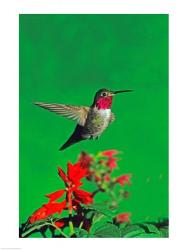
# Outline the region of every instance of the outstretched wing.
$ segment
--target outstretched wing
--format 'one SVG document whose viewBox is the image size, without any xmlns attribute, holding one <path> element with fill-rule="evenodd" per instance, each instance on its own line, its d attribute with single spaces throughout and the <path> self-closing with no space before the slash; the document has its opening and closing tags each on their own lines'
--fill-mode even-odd
<svg viewBox="0 0 187 250">
<path fill-rule="evenodd" d="M 69 119 L 76 121 L 78 125 L 84 126 L 84 125 L 86 121 L 89 109 L 89 107 L 81 106 L 75 106 L 59 104 L 51 104 L 40 102 L 35 102 L 34 104 L 39 106 L 50 111 L 55 113 L 59 115 L 61 115 Z"/>
</svg>

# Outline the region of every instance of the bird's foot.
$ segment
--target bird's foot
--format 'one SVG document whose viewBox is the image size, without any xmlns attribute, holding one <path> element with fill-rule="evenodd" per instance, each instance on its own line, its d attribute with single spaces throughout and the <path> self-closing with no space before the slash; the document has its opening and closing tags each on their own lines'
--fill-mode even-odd
<svg viewBox="0 0 187 250">
<path fill-rule="evenodd" d="M 96 136 L 96 137 L 92 135 L 88 138 L 91 140 L 96 139 L 96 141 L 99 137 L 100 136 Z"/>
</svg>

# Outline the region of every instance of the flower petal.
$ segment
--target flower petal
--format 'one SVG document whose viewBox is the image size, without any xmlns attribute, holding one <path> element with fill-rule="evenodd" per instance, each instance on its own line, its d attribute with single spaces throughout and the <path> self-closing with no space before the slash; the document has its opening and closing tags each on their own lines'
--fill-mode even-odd
<svg viewBox="0 0 187 250">
<path fill-rule="evenodd" d="M 71 180 L 76 186 L 80 186 L 80 181 L 82 178 L 87 176 L 87 169 L 83 169 L 80 162 L 78 162 L 75 164 L 74 165 L 69 162 L 68 165 L 68 172 L 67 170 L 69 180 Z"/>
<path fill-rule="evenodd" d="M 52 202 L 57 200 L 62 197 L 65 192 L 65 190 L 58 190 L 58 191 L 48 194 L 44 195 L 50 199 L 49 202 Z"/>
<path fill-rule="evenodd" d="M 109 150 L 101 152 L 101 154 L 102 156 L 111 157 L 114 155 L 119 153 L 119 151 L 115 150 Z"/>
<path fill-rule="evenodd" d="M 111 179 L 109 174 L 107 174 L 104 176 L 104 180 L 107 182 L 110 182 Z"/>
<path fill-rule="evenodd" d="M 115 179 L 117 180 L 114 180 L 122 186 L 124 186 L 126 184 L 131 185 L 130 179 L 132 175 L 130 174 L 127 174 L 123 175 Z"/>
<path fill-rule="evenodd" d="M 60 177 L 61 177 L 65 184 L 66 184 L 70 181 L 69 180 L 67 176 L 64 171 L 63 171 L 61 167 L 58 167 L 58 173 Z"/>
<path fill-rule="evenodd" d="M 116 217 L 116 221 L 119 223 L 130 222 L 129 216 L 130 218 L 131 214 L 131 213 L 126 212 L 124 213 L 118 214 Z"/>
<path fill-rule="evenodd" d="M 59 203 L 55 202 L 51 203 L 48 203 L 44 205 L 47 210 L 47 214 L 48 216 L 52 215 L 56 213 L 61 214 L 62 210 L 66 207 L 66 202 L 65 200 Z"/>
<path fill-rule="evenodd" d="M 77 188 L 74 192 L 74 197 L 75 195 L 76 201 L 77 201 L 84 204 L 88 204 L 93 202 L 93 200 L 92 193 L 82 190 L 78 189 Z"/>
<path fill-rule="evenodd" d="M 62 221 L 56 221 L 55 224 L 58 228 L 62 228 L 60 227 L 64 226 L 65 223 L 61 220 Z"/>
<path fill-rule="evenodd" d="M 118 159 L 117 158 L 109 157 L 108 162 L 107 160 L 106 164 L 110 169 L 111 170 L 112 170 L 117 167 L 117 161 Z"/>
<path fill-rule="evenodd" d="M 48 217 L 47 213 L 47 209 L 43 206 L 42 207 L 35 211 L 29 219 L 30 223 L 33 223 L 39 220 L 40 220 L 44 219 Z"/>
<path fill-rule="evenodd" d="M 88 154 L 86 152 L 82 151 L 81 154 L 80 154 L 78 159 L 81 164 L 81 167 L 84 168 L 89 169 L 90 165 L 92 164 L 93 158 L 94 157 L 92 157 Z"/>
</svg>

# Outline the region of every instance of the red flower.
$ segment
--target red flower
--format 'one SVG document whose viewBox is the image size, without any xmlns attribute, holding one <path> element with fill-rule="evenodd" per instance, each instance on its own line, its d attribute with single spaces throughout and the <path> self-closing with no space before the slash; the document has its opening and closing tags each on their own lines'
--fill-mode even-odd
<svg viewBox="0 0 187 250">
<path fill-rule="evenodd" d="M 48 216 L 51 215 L 55 214 L 56 213 L 61 214 L 62 210 L 66 207 L 66 202 L 65 200 L 61 202 L 58 202 L 48 203 L 43 206 L 45 206 L 47 210 Z"/>
<path fill-rule="evenodd" d="M 127 174 L 123 175 L 117 178 L 118 179 L 114 180 L 122 186 L 124 186 L 126 184 L 131 185 L 130 179 L 132 175 L 130 174 Z"/>
<path fill-rule="evenodd" d="M 80 162 L 77 163 L 73 165 L 70 163 L 68 163 L 68 172 L 67 170 L 68 178 L 76 185 L 80 185 L 83 183 L 80 183 L 80 181 L 82 178 L 87 176 L 87 172 L 86 169 L 83 169 Z"/>
<path fill-rule="evenodd" d="M 62 211 L 66 206 L 66 201 L 64 201 L 59 203 L 55 202 L 51 203 L 52 202 L 43 205 L 43 206 L 34 212 L 32 216 L 31 216 L 29 220 L 31 224 L 32 223 L 33 223 L 39 220 L 41 220 L 45 219 L 51 215 L 56 214 L 54 213 L 59 213 L 60 215 Z"/>
<path fill-rule="evenodd" d="M 75 206 L 76 210 L 79 205 L 79 203 L 88 204 L 92 202 L 93 202 L 92 194 L 83 190 L 78 189 L 78 187 L 83 184 L 79 181 L 87 175 L 87 170 L 82 168 L 80 162 L 79 162 L 75 164 L 68 163 L 68 167 L 67 174 L 59 167 L 58 169 L 58 173 L 64 182 L 66 186 L 66 190 L 59 190 L 52 193 L 45 195 L 49 198 L 49 202 L 34 212 L 32 216 L 30 218 L 30 223 L 34 223 L 36 221 L 44 219 L 56 213 L 61 213 L 63 209 L 65 209 L 66 205 L 66 201 L 68 202 L 68 207 L 70 212 L 70 214 Z M 57 200 L 63 196 L 66 191 L 66 200 L 62 201 L 63 202 L 56 202 L 56 199 Z"/>
<path fill-rule="evenodd" d="M 50 203 L 54 201 L 55 201 L 61 197 L 62 197 L 65 192 L 65 190 L 58 190 L 58 191 L 48 194 L 44 195 L 50 199 L 49 202 Z"/>
<path fill-rule="evenodd" d="M 60 176 L 66 185 L 70 186 L 75 185 L 77 187 L 83 184 L 80 181 L 82 178 L 87 176 L 87 170 L 82 168 L 80 162 L 79 162 L 75 164 L 68 163 L 68 165 L 67 176 L 64 172 L 59 166 L 58 170 L 59 176 Z"/>
<path fill-rule="evenodd" d="M 111 170 L 112 170 L 117 167 L 117 160 L 119 159 L 111 157 L 110 157 L 106 163 L 106 164 L 110 169 Z"/>
<path fill-rule="evenodd" d="M 116 221 L 119 223 L 130 222 L 129 216 L 130 218 L 131 214 L 132 213 L 125 212 L 127 213 L 122 213 L 117 215 L 116 217 Z"/>
<path fill-rule="evenodd" d="M 60 227 L 64 226 L 65 223 L 61 220 L 62 221 L 56 221 L 55 224 L 58 228 L 62 228 Z"/>
<path fill-rule="evenodd" d="M 70 163 L 68 163 L 68 167 L 67 174 L 65 174 L 63 170 L 59 167 L 58 170 L 59 175 L 65 183 L 66 185 L 66 199 L 68 203 L 69 211 L 71 214 L 73 209 L 77 209 L 77 205 L 74 205 L 75 201 L 74 203 L 75 199 L 77 203 L 89 204 L 89 203 L 93 202 L 92 194 L 83 190 L 77 189 L 83 184 L 80 181 L 82 178 L 87 176 L 87 169 L 82 168 L 81 163 L 79 162 L 73 165 Z"/>
<path fill-rule="evenodd" d="M 70 182 L 67 176 L 63 170 L 59 167 L 58 168 L 58 173 L 60 177 L 61 177 L 65 184 L 68 184 L 66 183 Z"/>
<path fill-rule="evenodd" d="M 93 202 L 92 194 L 86 191 L 78 189 L 77 188 L 74 192 L 74 197 L 75 195 L 76 201 L 77 201 L 84 204 L 88 204 Z"/>
<path fill-rule="evenodd" d="M 47 215 L 47 211 L 46 207 L 42 206 L 42 207 L 35 211 L 31 217 L 29 219 L 30 223 L 34 223 L 35 221 L 44 219 L 48 217 Z"/>
<path fill-rule="evenodd" d="M 84 168 L 88 170 L 92 163 L 93 159 L 93 157 L 92 157 L 88 154 L 85 152 L 83 150 L 79 156 L 79 159 L 78 159 L 81 164 L 81 167 Z"/>
<path fill-rule="evenodd" d="M 110 157 L 114 157 L 112 156 L 119 153 L 119 151 L 115 150 L 109 150 L 101 152 L 101 155 L 103 156 Z"/>
<path fill-rule="evenodd" d="M 110 180 L 110 175 L 108 174 L 104 176 L 104 180 L 107 182 L 110 182 L 111 178 Z"/>
<path fill-rule="evenodd" d="M 112 156 L 114 156 L 114 155 L 119 153 L 119 151 L 115 150 L 109 150 L 101 152 L 101 156 L 104 156 L 108 158 L 106 161 L 101 159 L 99 162 L 100 164 L 105 165 L 109 167 L 111 171 L 115 168 L 117 167 L 117 161 L 118 159 Z"/>
</svg>

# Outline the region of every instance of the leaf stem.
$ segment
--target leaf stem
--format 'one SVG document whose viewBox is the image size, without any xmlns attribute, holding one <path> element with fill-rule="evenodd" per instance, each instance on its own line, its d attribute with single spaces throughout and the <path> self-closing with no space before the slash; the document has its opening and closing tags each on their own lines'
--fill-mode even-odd
<svg viewBox="0 0 187 250">
<path fill-rule="evenodd" d="M 79 226 L 79 229 L 81 229 L 83 225 L 83 221 L 82 220 Z"/>
<path fill-rule="evenodd" d="M 46 225 L 41 225 L 43 226 L 34 226 L 26 231 L 27 232 L 22 233 L 22 237 L 24 237 L 30 233 L 36 230 L 38 230 L 42 227 Z"/>
<path fill-rule="evenodd" d="M 51 225 L 56 229 L 66 238 L 70 237 L 64 233 L 60 228 L 56 226 L 54 222 L 52 222 L 48 224 Z"/>
<path fill-rule="evenodd" d="M 61 234 L 62 235 L 66 238 L 70 237 L 64 233 L 60 228 L 56 226 L 54 222 L 51 220 L 51 223 L 48 222 L 40 226 L 36 225 L 38 226 L 34 226 L 28 230 L 26 232 L 22 233 L 22 237 L 24 237 L 28 235 L 30 233 L 36 230 L 40 230 L 40 228 L 42 228 L 44 226 L 48 225 L 52 226 L 60 232 Z"/>
<path fill-rule="evenodd" d="M 70 219 L 69 223 L 70 233 L 70 235 L 73 235 L 74 233 L 74 228 L 73 223 Z"/>
<path fill-rule="evenodd" d="M 69 223 L 70 235 L 73 235 L 74 233 L 74 228 L 72 220 L 72 209 L 73 211 L 72 206 L 72 199 L 71 195 L 72 197 L 72 193 L 73 192 L 69 191 L 67 196 L 68 200 L 69 208 Z"/>
</svg>

